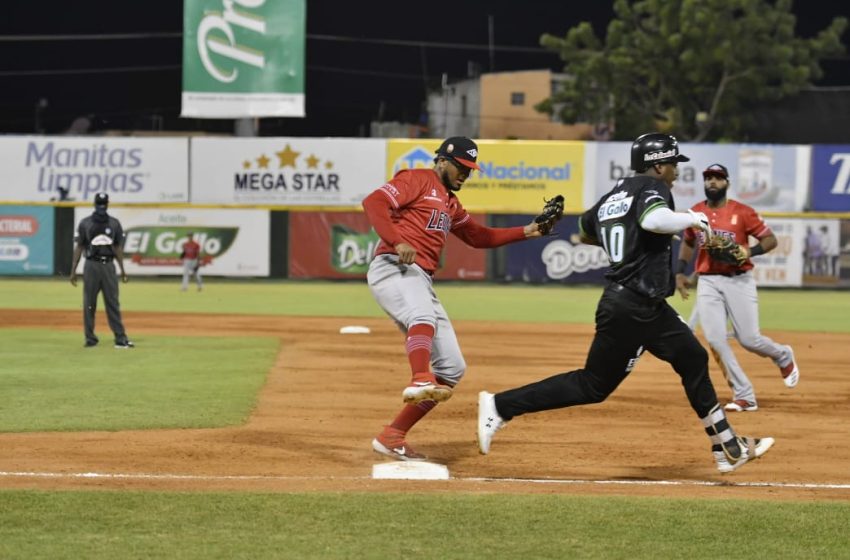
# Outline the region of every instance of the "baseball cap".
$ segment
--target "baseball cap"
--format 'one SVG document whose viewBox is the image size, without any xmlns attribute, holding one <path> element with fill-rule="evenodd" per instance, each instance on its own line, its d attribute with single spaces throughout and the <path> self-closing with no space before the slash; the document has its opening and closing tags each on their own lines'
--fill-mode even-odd
<svg viewBox="0 0 850 560">
<path fill-rule="evenodd" d="M 481 170 L 476 162 L 478 153 L 478 149 L 476 143 L 472 140 L 466 137 L 450 137 L 444 141 L 435 153 L 439 156 L 448 157 L 472 169 Z"/>
<path fill-rule="evenodd" d="M 703 177 L 706 178 L 710 176 L 715 176 L 720 177 L 724 179 L 728 179 L 729 175 L 727 168 L 721 164 L 715 163 L 708 166 L 703 172 Z"/>
<path fill-rule="evenodd" d="M 109 197 L 107 193 L 101 193 L 96 194 L 94 198 L 94 206 L 107 206 L 109 203 Z"/>
</svg>

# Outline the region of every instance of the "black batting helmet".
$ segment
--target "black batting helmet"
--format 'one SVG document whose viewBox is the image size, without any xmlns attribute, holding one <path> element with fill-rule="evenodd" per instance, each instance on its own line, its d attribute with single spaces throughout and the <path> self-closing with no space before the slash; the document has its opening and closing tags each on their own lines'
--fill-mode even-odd
<svg viewBox="0 0 850 560">
<path fill-rule="evenodd" d="M 633 143 L 631 149 L 631 169 L 637 172 L 644 171 L 653 165 L 661 163 L 682 162 L 690 161 L 689 158 L 679 153 L 678 141 L 673 136 L 662 133 L 648 133 L 640 136 Z"/>
</svg>

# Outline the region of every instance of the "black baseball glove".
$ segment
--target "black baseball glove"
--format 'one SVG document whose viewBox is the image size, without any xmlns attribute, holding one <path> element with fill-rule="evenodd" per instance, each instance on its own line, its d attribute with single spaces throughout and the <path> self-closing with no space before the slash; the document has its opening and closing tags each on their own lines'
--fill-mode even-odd
<svg viewBox="0 0 850 560">
<path fill-rule="evenodd" d="M 704 246 L 705 249 L 711 258 L 716 261 L 737 266 L 742 266 L 747 260 L 749 256 L 747 250 L 727 237 L 718 235 L 714 235 L 709 237 Z"/>
<path fill-rule="evenodd" d="M 559 194 L 548 200 L 544 199 L 545 203 L 542 212 L 533 221 L 538 224 L 538 229 L 543 236 L 552 234 L 555 223 L 563 217 L 564 205 L 565 200 L 563 196 Z"/>
</svg>

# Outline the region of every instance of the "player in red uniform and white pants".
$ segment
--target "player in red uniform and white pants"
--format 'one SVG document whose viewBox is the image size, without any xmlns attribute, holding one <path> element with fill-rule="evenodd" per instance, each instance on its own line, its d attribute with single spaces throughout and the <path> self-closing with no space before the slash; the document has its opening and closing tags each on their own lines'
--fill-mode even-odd
<svg viewBox="0 0 850 560">
<path fill-rule="evenodd" d="M 454 234 L 471 247 L 490 248 L 541 236 L 536 223 L 512 228 L 491 228 L 476 223 L 463 207 L 455 194 L 477 166 L 478 147 L 470 138 L 454 137 L 444 141 L 438 150 L 433 169 L 403 170 L 364 199 L 363 206 L 370 221 L 381 240 L 369 268 L 367 278 L 370 289 L 377 302 L 406 336 L 405 346 L 413 380 L 402 392 L 405 405 L 395 418 L 371 443 L 375 451 L 398 460 L 421 461 L 427 458 L 410 448 L 405 439 L 408 431 L 440 402 L 450 399 L 454 387 L 465 373 L 466 365 L 450 320 L 433 289 L 433 278 L 449 233 Z"/>
<path fill-rule="evenodd" d="M 799 372 L 791 346 L 778 344 L 760 333 L 758 313 L 758 293 L 752 271 L 754 265 L 750 259 L 740 266 L 714 261 L 704 249 L 705 235 L 690 228 L 685 231 L 679 254 L 679 264 L 676 279 L 677 288 L 683 298 L 687 299 L 690 282 L 684 272 L 694 253 L 698 251 L 696 270 L 698 274 L 696 311 L 709 346 L 733 393 L 733 400 L 725 405 L 725 409 L 731 411 L 756 411 L 758 406 L 753 386 L 734 355 L 727 338 L 727 318 L 731 320 L 735 336 L 744 348 L 760 356 L 771 358 L 778 367 L 787 387 L 794 388 L 799 380 Z M 703 171 L 706 200 L 693 206 L 692 211 L 704 213 L 709 219 L 714 235 L 723 235 L 746 248 L 751 257 L 769 252 L 777 246 L 777 238 L 753 208 L 734 200 L 727 199 L 729 180 L 727 168 L 720 164 L 713 164 Z M 758 240 L 757 245 L 749 246 L 750 235 Z M 698 238 L 699 248 L 695 247 Z"/>
<path fill-rule="evenodd" d="M 183 264 L 183 274 L 181 286 L 181 291 L 187 291 L 190 278 L 193 274 L 196 280 L 198 292 L 202 290 L 203 284 L 200 269 L 201 247 L 193 238 L 193 232 L 187 232 L 187 240 L 182 247 L 181 257 Z"/>
</svg>

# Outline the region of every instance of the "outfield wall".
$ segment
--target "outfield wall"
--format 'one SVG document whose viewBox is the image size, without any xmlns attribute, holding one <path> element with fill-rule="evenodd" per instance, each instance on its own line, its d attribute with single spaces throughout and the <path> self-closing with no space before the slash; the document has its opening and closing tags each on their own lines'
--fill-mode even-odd
<svg viewBox="0 0 850 560">
<path fill-rule="evenodd" d="M 109 193 L 114 204 L 193 205 L 284 209 L 357 210 L 362 199 L 401 169 L 431 167 L 438 140 L 276 137 L 268 138 L 161 138 L 8 136 L 0 138 L 0 204 L 37 204 L 61 200 L 59 189 L 67 190 L 73 204 L 88 205 L 98 191 Z M 567 213 L 580 213 L 629 172 L 629 142 L 532 141 L 528 140 L 479 140 L 481 172 L 474 173 L 464 185 L 463 204 L 472 212 L 504 214 L 537 212 L 543 198 L 564 194 Z M 674 192 L 678 208 L 689 207 L 703 198 L 702 170 L 716 161 L 731 169 L 731 196 L 764 213 L 795 212 L 850 212 L 850 145 L 692 144 L 682 145 L 692 161 L 681 164 Z"/>
<path fill-rule="evenodd" d="M 187 232 L 193 232 L 203 247 L 205 276 L 308 279 L 363 279 L 378 239 L 362 212 L 293 211 L 235 208 L 154 207 L 137 205 L 112 207 L 109 211 L 125 226 L 125 269 L 132 276 L 174 276 L 182 273 L 180 255 Z M 607 259 L 601 248 L 579 244 L 576 240 L 578 215 L 568 215 L 559 223 L 556 236 L 512 244 L 495 250 L 476 250 L 450 235 L 438 275 L 440 280 L 581 284 L 603 283 Z M 821 214 L 798 214 L 793 217 L 769 216 L 765 219 L 778 238 L 779 246 L 773 252 L 755 258 L 758 285 L 782 287 L 850 287 L 850 219 Z M 46 276 L 67 274 L 70 266 L 76 225 L 91 209 L 38 205 L 0 205 L 0 276 Z M 530 214 L 472 214 L 481 223 L 499 227 L 523 225 L 533 220 Z"/>
<path fill-rule="evenodd" d="M 225 277 L 363 279 L 377 240 L 360 209 L 361 200 L 400 169 L 430 167 L 439 140 L 324 138 L 142 138 L 7 136 L 0 139 L 0 275 L 65 275 L 70 265 L 75 224 L 89 212 L 95 192 L 109 192 L 112 203 L 109 211 L 121 220 L 128 234 L 125 246 L 127 273 L 136 276 L 174 275 L 180 273 L 180 243 L 190 229 L 200 237 L 207 255 L 206 275 Z M 479 171 L 466 182 L 460 199 L 478 221 L 498 226 L 527 224 L 548 197 L 565 194 L 567 215 L 556 237 L 485 251 L 470 249 L 451 236 L 438 275 L 443 279 L 521 282 L 599 283 L 607 261 L 600 249 L 574 244 L 577 215 L 628 173 L 629 142 L 480 140 Z M 718 161 L 731 170 L 731 196 L 760 210 L 780 240 L 778 249 L 757 259 L 756 276 L 761 286 L 850 286 L 850 145 L 693 144 L 682 146 L 692 160 L 679 166 L 680 175 L 673 190 L 678 208 L 686 208 L 703 198 L 701 169 Z M 56 201 L 59 187 L 70 191 L 70 200 Z"/>
</svg>

